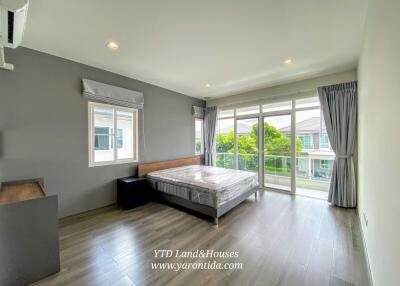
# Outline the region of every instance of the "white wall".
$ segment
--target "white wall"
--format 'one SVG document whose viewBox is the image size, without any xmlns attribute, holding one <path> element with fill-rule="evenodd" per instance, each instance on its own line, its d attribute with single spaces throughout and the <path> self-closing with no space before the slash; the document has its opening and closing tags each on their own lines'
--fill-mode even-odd
<svg viewBox="0 0 400 286">
<path fill-rule="evenodd" d="M 300 96 L 312 96 L 317 94 L 317 87 L 327 85 L 351 81 L 356 81 L 357 75 L 355 70 L 345 72 L 337 73 L 329 75 L 321 76 L 289 83 L 256 90 L 234 95 L 212 99 L 207 101 L 207 106 L 217 106 L 232 105 L 245 104 L 249 102 L 255 102 L 262 101 L 265 99 L 270 99 L 272 100 L 276 98 L 280 100 L 287 98 L 292 98 L 296 93 Z"/>
<path fill-rule="evenodd" d="M 363 47 L 358 70 L 359 84 L 358 147 L 359 170 L 358 183 L 359 205 L 359 211 L 368 252 L 372 277 L 375 286 L 389 286 L 400 285 L 400 150 L 400 54 L 400 0 L 370 0 Z M 362 217 L 363 213 L 368 216 L 368 228 Z"/>
</svg>

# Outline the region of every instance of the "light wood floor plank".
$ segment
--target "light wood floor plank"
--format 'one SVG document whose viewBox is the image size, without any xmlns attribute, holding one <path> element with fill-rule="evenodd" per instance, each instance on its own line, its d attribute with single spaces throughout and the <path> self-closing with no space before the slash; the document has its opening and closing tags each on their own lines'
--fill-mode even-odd
<svg viewBox="0 0 400 286">
<path fill-rule="evenodd" d="M 159 285 L 212 285 L 315 286 L 347 285 L 356 286 L 364 286 L 368 284 L 368 279 L 363 250 L 359 222 L 355 211 L 331 207 L 325 202 L 320 200 L 271 192 L 262 192 L 258 201 L 250 198 L 221 218 L 217 228 L 211 221 L 166 205 L 152 202 L 140 207 L 127 211 L 112 206 L 61 220 L 60 224 L 61 272 L 33 284 L 39 286 L 65 285 L 128 286 Z M 201 270 L 152 270 L 151 264 L 155 262 L 166 262 L 170 263 L 189 262 L 205 263 L 211 260 L 222 263 L 229 262 L 242 263 L 244 269 L 212 270 L 207 271 Z M 185 251 L 205 250 L 226 251 L 239 251 L 239 257 L 230 259 L 212 258 L 154 258 L 154 250 L 167 249 Z"/>
</svg>

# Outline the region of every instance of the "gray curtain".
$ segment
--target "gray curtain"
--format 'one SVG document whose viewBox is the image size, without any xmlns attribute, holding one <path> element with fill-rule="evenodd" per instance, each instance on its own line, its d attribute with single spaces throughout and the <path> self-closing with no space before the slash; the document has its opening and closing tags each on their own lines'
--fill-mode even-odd
<svg viewBox="0 0 400 286">
<path fill-rule="evenodd" d="M 356 181 L 354 169 L 353 155 L 356 132 L 357 104 L 357 82 L 349 82 L 335 85 L 320 87 L 318 89 L 319 98 L 326 126 L 327 132 L 332 148 L 335 153 L 335 158 L 329 192 L 328 201 L 333 204 L 342 207 L 356 207 Z"/>
<path fill-rule="evenodd" d="M 205 109 L 204 118 L 204 138 L 205 160 L 205 165 L 208 166 L 212 166 L 213 164 L 213 153 L 215 137 L 216 129 L 217 111 L 217 107 L 208 107 Z"/>
</svg>

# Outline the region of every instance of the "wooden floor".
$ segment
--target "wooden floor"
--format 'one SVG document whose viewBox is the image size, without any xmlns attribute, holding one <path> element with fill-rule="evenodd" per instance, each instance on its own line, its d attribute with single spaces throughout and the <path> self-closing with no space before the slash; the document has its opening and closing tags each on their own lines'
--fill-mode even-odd
<svg viewBox="0 0 400 286">
<path fill-rule="evenodd" d="M 60 273 L 43 280 L 33 285 L 214 285 L 293 285 L 297 286 L 306 285 L 324 286 L 353 285 L 367 286 L 368 282 L 358 218 L 355 211 L 330 207 L 326 202 L 316 199 L 270 192 L 263 192 L 256 203 L 253 196 L 221 218 L 218 227 L 212 225 L 212 220 L 203 219 L 159 203 L 153 203 L 128 211 L 121 210 L 115 207 L 111 207 L 92 213 L 62 220 L 60 227 L 61 265 L 62 269 Z M 216 259 L 219 262 L 237 262 L 243 265 L 243 270 L 185 270 L 181 271 L 163 270 L 151 270 L 151 262 L 204 262 L 215 259 L 187 259 L 180 258 L 158 259 L 154 258 L 154 250 L 161 249 L 192 251 L 199 249 L 221 251 L 238 251 L 238 258 Z"/>
</svg>

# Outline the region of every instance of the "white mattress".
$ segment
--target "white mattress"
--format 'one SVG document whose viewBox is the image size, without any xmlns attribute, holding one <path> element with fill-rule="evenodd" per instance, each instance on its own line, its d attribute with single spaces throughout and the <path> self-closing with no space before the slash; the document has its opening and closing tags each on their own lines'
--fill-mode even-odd
<svg viewBox="0 0 400 286">
<path fill-rule="evenodd" d="M 152 172 L 147 175 L 154 183 L 157 190 L 187 199 L 197 203 L 208 205 L 213 207 L 217 207 L 226 202 L 237 197 L 246 192 L 258 186 L 257 174 L 251 172 L 198 165 L 193 165 L 168 169 Z"/>
</svg>

